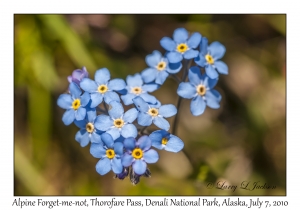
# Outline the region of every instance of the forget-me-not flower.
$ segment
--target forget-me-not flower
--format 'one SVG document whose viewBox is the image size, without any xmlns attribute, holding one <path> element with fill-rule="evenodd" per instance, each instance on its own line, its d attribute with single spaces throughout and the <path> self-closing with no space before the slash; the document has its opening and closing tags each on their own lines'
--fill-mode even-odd
<svg viewBox="0 0 300 210">
<path fill-rule="evenodd" d="M 146 102 L 140 97 L 137 97 L 132 100 L 139 111 L 137 120 L 139 125 L 146 126 L 148 126 L 152 124 L 152 122 L 158 127 L 165 130 L 169 130 L 170 126 L 169 122 L 164 118 L 167 118 L 173 116 L 177 113 L 177 111 L 176 107 L 172 104 L 163 105 L 161 106 L 151 105 Z"/>
<path fill-rule="evenodd" d="M 155 81 L 155 83 L 162 85 L 165 81 L 169 74 L 174 74 L 178 73 L 181 69 L 182 68 L 182 64 L 180 62 L 176 64 L 169 63 L 168 59 L 165 57 L 163 57 L 159 51 L 153 51 L 153 53 L 149 55 L 146 56 L 146 62 L 149 67 L 150 68 L 145 69 L 141 74 L 144 81 L 147 83 Z"/>
<path fill-rule="evenodd" d="M 109 105 L 109 116 L 103 114 L 98 116 L 95 121 L 95 126 L 98 130 L 103 131 L 105 131 L 111 135 L 114 140 L 118 139 L 121 135 L 125 138 L 132 137 L 136 137 L 137 135 L 137 131 L 136 127 L 131 123 L 137 118 L 138 112 L 135 107 L 131 109 L 124 113 L 124 109 L 121 103 L 117 101 L 112 101 Z"/>
<path fill-rule="evenodd" d="M 164 130 L 159 130 L 152 132 L 149 136 L 152 141 L 152 146 L 156 148 L 161 150 L 164 149 L 164 150 L 177 153 L 178 152 L 184 147 L 184 144 L 182 140 L 176 136 Z"/>
<path fill-rule="evenodd" d="M 70 94 L 61 94 L 58 99 L 57 101 L 57 105 L 66 110 L 62 118 L 62 122 L 63 121 L 65 125 L 70 125 L 75 119 L 79 121 L 84 119 L 86 115 L 86 108 L 85 106 L 89 103 L 90 97 L 89 93 L 85 92 L 83 95 L 81 89 L 73 82 L 69 84 L 69 88 Z"/>
<path fill-rule="evenodd" d="M 90 149 L 90 153 L 96 158 L 101 158 L 96 165 L 96 171 L 101 175 L 108 173 L 111 169 L 114 173 L 118 174 L 122 172 L 123 170 L 123 166 L 121 160 L 121 158 L 123 154 L 123 144 L 119 142 L 115 143 L 111 136 L 109 134 L 105 133 L 101 135 L 102 142 L 104 143 L 92 143 Z"/>
<path fill-rule="evenodd" d="M 158 153 L 155 150 L 151 149 L 151 139 L 147 135 L 140 137 L 136 142 L 135 138 L 126 138 L 124 141 L 124 147 L 126 150 L 122 158 L 122 164 L 124 167 L 128 167 L 132 165 L 133 170 L 136 174 L 141 175 L 145 173 L 147 168 L 147 163 L 154 163 L 158 161 L 159 157 Z"/>
<path fill-rule="evenodd" d="M 201 34 L 197 32 L 193 33 L 189 38 L 189 34 L 187 30 L 183 28 L 179 28 L 174 31 L 173 36 L 173 41 L 171 38 L 167 37 L 162 38 L 160 42 L 161 46 L 166 50 L 170 52 L 167 53 L 167 57 L 170 63 L 176 63 L 180 62 L 183 58 L 187 59 L 191 59 L 197 57 L 200 51 L 196 50 L 195 50 L 198 46 L 201 40 Z"/>
<path fill-rule="evenodd" d="M 97 70 L 95 74 L 95 81 L 92 80 L 88 78 L 84 78 L 80 83 L 80 87 L 85 91 L 89 92 L 91 96 L 91 108 L 93 108 L 99 105 L 104 100 L 108 104 L 112 101 L 120 101 L 118 94 L 113 91 L 118 91 L 123 90 L 126 86 L 124 80 L 120 79 L 114 79 L 110 80 L 110 73 L 108 69 L 107 68 L 103 68 L 98 70 Z"/>
<path fill-rule="evenodd" d="M 216 109 L 220 107 L 219 101 L 221 100 L 221 96 L 219 92 L 213 89 L 219 79 L 211 79 L 205 74 L 201 75 L 199 67 L 193 66 L 195 67 L 191 67 L 188 74 L 189 82 L 181 82 L 177 90 L 178 95 L 184 98 L 188 99 L 192 99 L 190 106 L 191 113 L 195 116 L 201 115 L 204 111 L 207 106 L 211 108 Z"/>
<path fill-rule="evenodd" d="M 86 69 L 86 67 L 81 68 L 83 69 L 77 69 L 72 72 L 72 75 L 68 76 L 68 78 L 67 78 L 69 82 L 69 83 L 74 82 L 78 85 L 80 85 L 80 81 L 81 82 L 83 78 L 88 78 L 89 75 Z"/>
<path fill-rule="evenodd" d="M 94 109 L 91 109 L 87 110 L 86 118 L 84 120 L 78 121 L 75 120 L 74 123 L 81 129 L 76 133 L 75 140 L 83 147 L 87 146 L 89 142 L 94 143 L 101 143 L 101 138 L 100 136 L 101 132 L 95 128 L 94 122 L 97 116 L 96 114 L 96 110 Z"/>
<path fill-rule="evenodd" d="M 206 72 L 207 76 L 213 79 L 217 78 L 219 76 L 218 72 L 221 74 L 228 74 L 228 67 L 224 62 L 219 60 L 225 55 L 226 49 L 221 43 L 217 42 L 218 41 L 211 43 L 208 47 L 208 42 L 207 38 L 204 37 L 201 42 L 200 45 L 200 51 L 199 55 L 195 60 L 195 61 L 199 66 L 204 67 Z"/>
<path fill-rule="evenodd" d="M 159 85 L 155 84 L 144 84 L 144 82 L 140 74 L 138 73 L 137 72 L 134 76 L 128 75 L 126 79 L 127 85 L 126 89 L 124 92 L 125 95 L 122 95 L 121 98 L 123 101 L 125 105 L 129 105 L 133 103 L 132 99 L 138 96 L 142 97 L 144 100 L 150 103 L 155 104 L 157 101 L 157 99 L 153 96 L 149 94 L 148 93 L 148 92 L 152 92 L 158 89 L 159 87 Z"/>
</svg>

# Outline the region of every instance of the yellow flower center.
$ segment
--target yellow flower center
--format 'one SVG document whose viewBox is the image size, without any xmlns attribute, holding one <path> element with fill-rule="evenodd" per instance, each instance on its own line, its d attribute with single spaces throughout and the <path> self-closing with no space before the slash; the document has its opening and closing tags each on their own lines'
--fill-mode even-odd
<svg viewBox="0 0 300 210">
<path fill-rule="evenodd" d="M 132 153 L 132 156 L 136 159 L 141 159 L 143 156 L 143 151 L 139 148 L 135 148 Z"/>
<path fill-rule="evenodd" d="M 108 88 L 106 85 L 101 85 L 99 86 L 98 87 L 98 92 L 99 92 L 103 94 L 106 92 L 107 92 Z"/>
<path fill-rule="evenodd" d="M 208 54 L 205 56 L 206 61 L 210 64 L 214 64 L 214 60 L 212 56 Z"/>
<path fill-rule="evenodd" d="M 94 130 L 94 125 L 92 123 L 88 123 L 87 122 L 86 127 L 87 132 L 92 133 Z"/>
<path fill-rule="evenodd" d="M 138 87 L 133 87 L 132 89 L 131 87 L 131 92 L 137 95 L 141 94 L 142 92 L 142 88 Z"/>
<path fill-rule="evenodd" d="M 158 114 L 158 109 L 154 108 L 150 108 L 148 111 L 148 114 L 152 116 L 157 116 Z"/>
<path fill-rule="evenodd" d="M 106 150 L 106 156 L 110 159 L 114 158 L 115 157 L 115 153 L 113 149 L 110 149 Z"/>
<path fill-rule="evenodd" d="M 157 66 L 156 65 L 157 70 L 161 71 L 165 69 L 166 67 L 166 62 L 162 61 L 160 62 L 159 62 Z"/>
<path fill-rule="evenodd" d="M 162 143 L 164 145 L 166 145 L 168 141 L 168 139 L 166 138 L 162 138 L 161 144 Z"/>
<path fill-rule="evenodd" d="M 183 43 L 177 45 L 177 50 L 179 53 L 183 53 L 188 50 L 188 48 L 187 44 Z"/>
<path fill-rule="evenodd" d="M 205 95 L 206 91 L 206 87 L 203 85 L 198 85 L 197 88 L 197 93 L 202 96 Z"/>
<path fill-rule="evenodd" d="M 72 103 L 72 107 L 75 111 L 76 110 L 79 108 L 81 104 L 80 99 L 75 99 Z"/>
<path fill-rule="evenodd" d="M 114 122 L 115 127 L 119 128 L 123 127 L 124 123 L 125 122 L 121 119 L 115 119 Z"/>
</svg>

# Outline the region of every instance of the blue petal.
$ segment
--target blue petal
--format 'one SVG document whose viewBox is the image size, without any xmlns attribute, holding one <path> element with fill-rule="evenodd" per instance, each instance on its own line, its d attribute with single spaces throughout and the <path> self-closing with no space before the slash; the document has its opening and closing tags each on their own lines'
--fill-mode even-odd
<svg viewBox="0 0 300 210">
<path fill-rule="evenodd" d="M 132 124 L 127 124 L 123 126 L 121 131 L 121 135 L 125 138 L 134 137 L 134 139 L 137 135 L 137 128 Z"/>
<path fill-rule="evenodd" d="M 127 76 L 126 81 L 128 86 L 131 87 L 139 87 L 143 85 L 143 81 L 142 76 L 138 73 L 136 73 L 136 74 L 132 76 L 130 75 Z"/>
<path fill-rule="evenodd" d="M 104 101 L 108 104 L 112 101 L 116 101 L 120 102 L 120 100 L 119 96 L 116 92 L 110 91 L 109 91 L 105 93 L 104 97 Z"/>
<path fill-rule="evenodd" d="M 114 145 L 114 149 L 115 153 L 121 157 L 123 154 L 123 144 L 120 142 L 115 142 Z"/>
<path fill-rule="evenodd" d="M 93 157 L 97 158 L 101 158 L 105 156 L 106 155 L 106 151 L 103 146 L 102 144 L 98 143 L 92 143 L 90 148 L 90 152 Z"/>
<path fill-rule="evenodd" d="M 122 94 L 121 98 L 124 104 L 127 105 L 133 104 L 133 100 L 132 99 L 136 97 L 136 95 L 131 93 L 127 93 L 129 94 L 123 95 Z"/>
<path fill-rule="evenodd" d="M 70 82 L 69 89 L 71 94 L 73 98 L 79 98 L 82 92 L 78 85 L 76 83 L 72 82 L 71 84 Z"/>
<path fill-rule="evenodd" d="M 193 98 L 196 94 L 196 90 L 195 86 L 192 85 L 188 82 L 184 82 L 180 83 L 178 88 L 177 90 L 177 94 L 182 97 L 188 99 L 189 99 Z"/>
<path fill-rule="evenodd" d="M 194 59 L 195 63 L 201 67 L 204 67 L 206 63 L 206 61 L 205 57 L 201 54 L 202 55 L 198 54 L 200 55 L 198 56 Z"/>
<path fill-rule="evenodd" d="M 176 48 L 176 44 L 171 38 L 167 37 L 163 37 L 160 41 L 161 46 L 166 50 L 169 51 L 174 51 Z"/>
<path fill-rule="evenodd" d="M 116 174 L 118 174 L 122 172 L 123 170 L 123 166 L 121 162 L 121 159 L 113 158 L 112 161 L 111 165 L 112 167 L 113 172 Z"/>
<path fill-rule="evenodd" d="M 177 52 L 169 52 L 168 54 L 167 52 L 167 57 L 170 63 L 177 63 L 181 61 L 182 61 L 183 58 L 181 53 Z"/>
<path fill-rule="evenodd" d="M 216 42 L 211 43 L 209 47 L 208 46 L 208 51 L 209 49 L 210 53 L 214 59 L 215 60 L 217 60 L 223 57 L 226 51 L 226 48 L 220 43 L 216 41 Z"/>
<path fill-rule="evenodd" d="M 144 151 L 146 151 L 150 149 L 152 143 L 151 142 L 151 138 L 150 140 L 149 136 L 145 135 L 143 136 L 142 136 L 138 139 L 137 144 L 139 147 L 140 148 Z"/>
<path fill-rule="evenodd" d="M 75 119 L 79 121 L 84 119 L 86 116 L 86 109 L 82 107 L 78 107 L 80 108 L 76 111 L 75 112 Z"/>
<path fill-rule="evenodd" d="M 162 139 L 164 136 L 162 132 L 160 132 L 164 130 L 157 130 L 159 131 L 155 131 L 150 134 L 149 136 L 150 140 L 151 138 L 152 146 L 158 149 L 162 149 L 163 148 L 162 143 Z"/>
<path fill-rule="evenodd" d="M 108 146 L 106 147 L 112 149 L 114 144 L 114 141 L 111 135 L 107 133 L 103 133 L 101 136 L 102 142 L 103 140 L 104 145 Z"/>
<path fill-rule="evenodd" d="M 146 91 L 147 92 L 152 92 L 156 90 L 160 87 L 158 84 L 147 84 L 142 86 L 142 90 Z"/>
<path fill-rule="evenodd" d="M 97 107 L 101 102 L 102 104 L 103 99 L 103 95 L 98 92 L 91 93 L 91 99 L 92 103 L 91 103 L 90 107 L 93 108 Z"/>
<path fill-rule="evenodd" d="M 209 78 L 214 79 L 218 78 L 218 74 L 216 70 L 210 65 L 207 65 L 205 68 L 206 73 Z"/>
<path fill-rule="evenodd" d="M 210 90 L 213 95 L 218 99 L 219 102 L 222 98 L 221 94 L 217 91 L 213 89 L 211 90 Z"/>
<path fill-rule="evenodd" d="M 177 44 L 184 43 L 187 41 L 188 37 L 188 35 L 189 35 L 187 30 L 183 28 L 179 28 L 175 30 L 173 34 L 173 38 L 174 40 Z"/>
<path fill-rule="evenodd" d="M 75 117 L 75 111 L 72 109 L 70 109 L 66 111 L 65 112 L 62 117 L 62 121 L 63 121 L 65 125 L 69 125 L 74 121 Z"/>
<path fill-rule="evenodd" d="M 134 149 L 136 146 L 136 142 L 135 138 L 131 137 L 124 139 L 124 142 L 123 142 L 125 149 L 129 150 L 130 151 L 134 150 Z"/>
<path fill-rule="evenodd" d="M 100 115 L 96 117 L 94 125 L 96 129 L 100 130 L 101 131 L 106 131 L 113 126 L 114 126 L 113 121 L 110 116 L 105 115 L 101 114 L 103 115 Z"/>
<path fill-rule="evenodd" d="M 145 173 L 146 171 L 147 164 L 142 160 L 138 159 L 140 160 L 136 160 L 132 165 L 132 167 L 135 173 L 139 175 L 141 175 Z"/>
<path fill-rule="evenodd" d="M 86 114 L 87 116 L 88 122 L 94 123 L 95 120 L 97 115 L 96 112 L 96 110 L 94 109 L 89 109 L 89 111 L 88 109 Z"/>
<path fill-rule="evenodd" d="M 141 97 L 148 103 L 152 104 L 156 103 L 157 99 L 153 96 L 149 94 L 145 93 L 141 94 L 140 93 L 140 97 Z"/>
<path fill-rule="evenodd" d="M 137 118 L 138 114 L 138 112 L 136 108 L 132 108 L 130 109 L 126 112 L 125 113 L 123 117 L 123 120 L 126 122 L 131 123 Z"/>
<path fill-rule="evenodd" d="M 198 116 L 202 114 L 203 114 L 204 110 L 205 110 L 206 104 L 202 97 L 200 96 L 198 96 L 194 98 L 191 102 L 190 106 L 191 112 L 194 116 Z"/>
<path fill-rule="evenodd" d="M 170 104 L 166 105 L 162 105 L 159 109 L 159 115 L 161 115 L 166 118 L 176 115 L 177 111 L 177 109 L 173 104 Z"/>
<path fill-rule="evenodd" d="M 152 124 L 152 118 L 149 114 L 141 112 L 138 114 L 138 116 L 137 120 L 139 125 L 144 126 L 148 126 Z"/>
<path fill-rule="evenodd" d="M 109 90 L 113 90 L 118 91 L 124 89 L 126 86 L 126 84 L 124 80 L 122 79 L 112 79 L 114 80 L 110 80 L 108 84 L 108 88 Z"/>
<path fill-rule="evenodd" d="M 168 68 L 167 67 L 166 71 L 171 74 L 175 74 L 179 72 L 180 71 L 182 67 L 182 63 L 180 62 L 176 63 L 169 63 Z"/>
<path fill-rule="evenodd" d="M 100 175 L 104 175 L 108 173 L 111 169 L 111 160 L 107 158 L 102 158 L 104 159 L 100 159 L 96 165 L 96 170 Z"/>
<path fill-rule="evenodd" d="M 141 97 L 137 97 L 133 99 L 133 101 L 138 110 L 143 112 L 147 112 L 149 110 L 149 106 Z"/>
<path fill-rule="evenodd" d="M 107 83 L 110 79 L 110 73 L 108 69 L 107 68 L 103 68 L 98 70 L 97 70 L 95 74 L 95 80 L 98 84 L 99 85 L 103 84 L 107 84 Z"/>
<path fill-rule="evenodd" d="M 165 150 L 170 152 L 174 152 L 176 153 L 180 151 L 184 146 L 184 144 L 182 140 L 176 136 L 172 135 L 171 135 L 166 145 L 165 146 Z"/>
<path fill-rule="evenodd" d="M 187 44 L 189 47 L 190 48 L 194 48 L 198 47 L 199 43 L 200 45 L 201 37 L 202 37 L 200 33 L 196 32 L 192 34 L 187 42 Z"/>
<path fill-rule="evenodd" d="M 91 143 L 102 143 L 101 138 L 99 134 L 95 132 L 94 131 L 91 135 Z"/>
<path fill-rule="evenodd" d="M 156 163 L 158 161 L 159 157 L 158 153 L 154 150 L 152 149 L 149 150 L 145 152 L 144 151 L 143 157 L 146 163 Z"/>
<path fill-rule="evenodd" d="M 98 86 L 95 81 L 92 80 L 88 78 L 84 78 L 80 83 L 80 87 L 85 91 L 90 93 L 98 91 L 97 90 Z"/>
<path fill-rule="evenodd" d="M 168 76 L 169 75 L 167 71 L 160 71 L 157 75 L 155 82 L 158 84 L 162 85 L 165 81 Z"/>
<path fill-rule="evenodd" d="M 79 120 L 81 121 L 74 120 L 74 124 L 81 129 L 85 129 L 86 127 L 86 122 L 87 124 L 86 120 Z"/>
<path fill-rule="evenodd" d="M 210 108 L 217 109 L 220 107 L 219 101 L 217 97 L 210 91 L 208 90 L 205 95 L 207 107 L 208 105 Z"/>
<path fill-rule="evenodd" d="M 228 73 L 228 66 L 222 61 L 216 61 L 215 60 L 214 65 L 219 73 L 227 75 Z"/>
<path fill-rule="evenodd" d="M 85 132 L 84 135 L 83 134 L 81 138 L 80 138 L 78 142 L 80 143 L 81 147 L 84 147 L 88 145 L 90 141 L 90 134 L 87 132 Z"/>
<path fill-rule="evenodd" d="M 151 67 L 156 68 L 156 67 L 161 60 L 162 56 L 160 52 L 158 51 L 153 51 L 153 53 L 149 55 L 147 55 L 145 60 L 146 60 L 147 65 Z"/>
<path fill-rule="evenodd" d="M 90 99 L 90 94 L 87 92 L 85 92 L 81 97 L 81 101 L 80 99 L 81 103 L 81 106 L 84 107 L 89 103 Z"/>
<path fill-rule="evenodd" d="M 188 73 L 188 77 L 191 84 L 195 86 L 197 86 L 201 83 L 201 79 L 200 70 L 197 66 L 194 66 L 190 68 Z"/>
<path fill-rule="evenodd" d="M 170 126 L 169 122 L 165 119 L 161 117 L 155 117 L 153 121 L 154 124 L 158 127 L 167 131 L 169 130 Z"/>
<path fill-rule="evenodd" d="M 132 165 L 133 160 L 134 160 L 132 156 L 133 155 L 131 155 L 127 153 L 126 153 L 122 156 L 121 161 L 122 165 L 125 167 L 130 167 L 128 166 Z"/>
<path fill-rule="evenodd" d="M 201 40 L 200 45 L 200 54 L 205 55 L 207 54 L 208 43 L 208 39 L 205 37 L 204 36 Z"/>
<path fill-rule="evenodd" d="M 218 81 L 218 78 L 214 79 L 210 79 L 210 77 L 207 82 L 207 86 L 211 89 L 214 88 Z"/>
<path fill-rule="evenodd" d="M 86 133 L 86 129 L 82 129 L 78 131 L 75 136 L 75 140 L 80 143 L 81 139 L 85 134 Z"/>
<path fill-rule="evenodd" d="M 112 128 L 111 128 L 105 132 L 109 134 L 112 136 L 113 140 L 115 140 L 120 137 L 120 130 L 118 128 L 114 127 Z"/>
<path fill-rule="evenodd" d="M 121 117 L 124 113 L 124 109 L 121 103 L 116 101 L 111 101 L 109 104 L 109 112 L 108 110 L 109 115 L 113 118 L 111 119 L 116 119 L 121 118 Z"/>
<path fill-rule="evenodd" d="M 153 68 L 148 68 L 144 70 L 141 73 L 141 75 L 145 83 L 148 83 L 154 81 L 156 77 L 157 73 L 157 69 Z"/>
<path fill-rule="evenodd" d="M 58 99 L 57 101 L 57 105 L 62 108 L 65 109 L 70 109 L 72 107 L 72 103 L 73 101 L 71 95 L 67 94 L 61 94 Z"/>
<path fill-rule="evenodd" d="M 184 59 L 185 58 L 186 59 L 190 59 L 195 58 L 199 55 L 199 51 L 191 49 L 187 51 L 183 54 Z"/>
</svg>

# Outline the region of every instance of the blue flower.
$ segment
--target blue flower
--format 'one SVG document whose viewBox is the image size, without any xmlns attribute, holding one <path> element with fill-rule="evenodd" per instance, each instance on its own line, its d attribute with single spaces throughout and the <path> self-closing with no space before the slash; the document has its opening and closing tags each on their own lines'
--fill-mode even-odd
<svg viewBox="0 0 300 210">
<path fill-rule="evenodd" d="M 139 111 L 138 118 L 138 124 L 144 126 L 148 126 L 152 124 L 152 122 L 158 127 L 165 130 L 169 130 L 170 126 L 169 122 L 165 119 L 163 118 L 167 118 L 173 116 L 177 113 L 177 110 L 175 106 L 171 104 L 159 106 L 155 105 L 151 105 L 147 103 L 140 97 L 137 97 L 133 99 L 133 101 Z"/>
<path fill-rule="evenodd" d="M 110 73 L 108 69 L 107 68 L 103 68 L 98 70 L 97 70 L 95 74 L 95 81 L 92 80 L 88 78 L 85 78 L 81 81 L 80 86 L 83 90 L 89 92 L 91 96 L 91 108 L 93 108 L 99 105 L 104 100 L 108 104 L 112 101 L 120 101 L 120 99 L 118 95 L 115 91 L 119 91 L 125 88 L 126 85 L 123 79 L 116 79 L 110 80 Z"/>
<path fill-rule="evenodd" d="M 189 35 L 186 29 L 183 28 L 179 28 L 174 31 L 173 36 L 174 41 L 171 38 L 167 37 L 162 38 L 160 42 L 161 46 L 166 50 L 170 52 L 168 54 L 167 52 L 167 57 L 170 63 L 176 63 L 180 62 L 183 58 L 187 59 L 191 59 L 197 57 L 199 53 L 198 51 L 193 49 L 197 48 L 201 40 L 201 34 L 197 32 L 192 34 L 189 39 Z"/>
<path fill-rule="evenodd" d="M 108 173 L 111 169 L 114 173 L 118 174 L 122 172 L 123 171 L 123 167 L 121 162 L 121 158 L 123 154 L 123 144 L 119 142 L 115 143 L 110 135 L 106 133 L 105 133 L 101 135 L 102 142 L 104 143 L 92 143 L 90 149 L 90 153 L 96 158 L 101 158 L 96 165 L 96 171 L 101 175 Z"/>
<path fill-rule="evenodd" d="M 215 42 L 211 43 L 208 47 L 208 42 L 207 38 L 203 38 L 200 44 L 200 51 L 199 55 L 195 60 L 195 61 L 199 66 L 204 67 L 205 67 L 206 75 L 212 79 L 214 79 L 218 77 L 218 72 L 221 74 L 228 74 L 228 67 L 224 62 L 219 60 L 220 59 L 224 56 L 226 49 L 222 44 L 218 42 Z"/>
<path fill-rule="evenodd" d="M 176 136 L 171 134 L 168 132 L 164 130 L 158 130 L 153 132 L 149 135 L 149 136 L 152 141 L 152 146 L 158 149 L 164 149 L 164 150 L 176 153 L 180 151 L 184 146 L 184 144 L 182 140 Z"/>
<path fill-rule="evenodd" d="M 136 137 L 137 135 L 137 131 L 136 127 L 131 123 L 137 118 L 138 112 L 135 107 L 129 110 L 124 114 L 124 110 L 122 105 L 121 103 L 116 101 L 112 101 L 109 105 L 110 105 L 108 113 L 109 113 L 109 116 L 105 115 L 100 115 L 96 118 L 95 122 L 95 126 L 98 130 L 105 131 L 111 135 L 114 140 L 118 139 L 121 135 L 125 138 L 132 137 Z"/>
<path fill-rule="evenodd" d="M 156 84 L 144 84 L 144 83 L 140 74 L 136 73 L 134 76 L 128 75 L 126 79 L 127 85 L 125 92 L 126 94 L 121 96 L 122 99 L 125 105 L 129 105 L 133 103 L 132 99 L 138 96 L 142 97 L 144 100 L 150 103 L 154 103 L 153 104 L 157 102 L 157 99 L 153 96 L 148 94 L 147 92 L 152 92 L 158 89 L 160 87 Z"/>
<path fill-rule="evenodd" d="M 154 163 L 158 161 L 159 157 L 158 153 L 154 150 L 150 149 L 151 145 L 151 139 L 147 136 L 142 136 L 137 141 L 133 138 L 126 138 L 124 141 L 124 147 L 126 150 L 122 158 L 122 164 L 124 167 L 128 167 L 132 165 L 133 171 L 134 169 L 135 174 L 140 175 L 144 174 L 146 171 L 147 167 L 147 163 Z"/>
<path fill-rule="evenodd" d="M 189 82 L 184 82 L 180 83 L 180 84 L 177 91 L 178 95 L 184 98 L 188 99 L 192 99 L 190 106 L 191 112 L 194 116 L 197 116 L 202 114 L 207 106 L 211 108 L 216 109 L 220 107 L 219 103 L 221 99 L 221 96 L 219 92 L 213 89 L 216 84 L 218 80 L 219 79 L 211 79 L 205 74 L 200 75 L 200 70 L 198 67 L 194 66 L 195 67 L 191 67 L 188 74 Z"/>
<path fill-rule="evenodd" d="M 175 74 L 179 72 L 182 67 L 182 66 L 181 62 L 174 64 L 169 63 L 167 58 L 163 57 L 159 51 L 153 51 L 153 53 L 151 54 L 146 56 L 146 62 L 147 64 L 150 68 L 145 69 L 141 74 L 144 81 L 147 83 L 155 81 L 155 83 L 162 85 L 165 81 L 169 74 Z"/>
<path fill-rule="evenodd" d="M 72 72 L 72 75 L 68 76 L 68 78 L 67 78 L 69 82 L 69 83 L 74 82 L 78 85 L 80 85 L 80 81 L 81 82 L 83 78 L 88 78 L 89 76 L 87 71 L 85 67 L 83 67 L 81 71 L 81 69 L 77 69 Z"/>
<path fill-rule="evenodd" d="M 83 147 L 87 146 L 89 142 L 94 143 L 101 143 L 101 138 L 100 136 L 101 132 L 95 128 L 94 123 L 95 120 L 97 115 L 96 114 L 96 110 L 94 109 L 89 109 L 88 111 L 87 109 L 87 114 L 85 119 L 80 121 L 74 121 L 75 125 L 76 125 L 81 129 L 76 133 L 75 140 Z"/>
<path fill-rule="evenodd" d="M 66 110 L 62 118 L 62 122 L 63 121 L 65 125 L 70 125 L 74 120 L 75 119 L 79 121 L 84 119 L 86 115 L 86 109 L 85 107 L 88 103 L 90 99 L 90 95 L 86 92 L 82 95 L 81 96 L 82 92 L 81 89 L 73 82 L 69 84 L 69 88 L 70 94 L 61 94 L 58 99 L 57 101 L 57 105 L 62 108 Z"/>
</svg>

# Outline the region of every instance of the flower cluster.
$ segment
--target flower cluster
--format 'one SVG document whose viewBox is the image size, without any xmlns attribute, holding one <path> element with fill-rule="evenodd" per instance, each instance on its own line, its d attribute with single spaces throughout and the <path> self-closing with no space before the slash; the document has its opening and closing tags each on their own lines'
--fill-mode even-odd
<svg viewBox="0 0 300 210">
<path fill-rule="evenodd" d="M 159 156 L 157 150 L 163 150 L 176 153 L 182 150 L 184 146 L 183 141 L 175 135 L 176 129 L 170 133 L 170 124 L 167 119 L 175 115 L 174 124 L 177 122 L 179 104 L 176 108 L 173 104 L 163 104 L 155 97 L 151 93 L 159 89 L 168 77 L 175 79 L 179 84 L 177 93 L 181 98 L 191 99 L 190 111 L 195 116 L 200 116 L 205 110 L 206 106 L 215 109 L 220 107 L 221 94 L 213 88 L 217 83 L 219 74 L 228 74 L 228 66 L 220 60 L 225 52 L 225 47 L 218 42 L 214 42 L 209 45 L 207 39 L 197 32 L 190 35 L 186 29 L 180 27 L 174 31 L 173 38 L 165 37 L 161 39 L 160 44 L 167 51 L 164 57 L 160 52 L 155 50 L 152 54 L 146 56 L 146 63 L 149 67 L 138 73 L 127 76 L 126 81 L 118 78 L 111 79 L 110 71 L 106 68 L 99 69 L 95 72 L 94 79 L 90 79 L 86 68 L 74 70 L 72 75 L 68 77 L 69 84 L 68 93 L 61 94 L 57 101 L 58 106 L 66 110 L 62 117 L 62 121 L 66 125 L 73 123 L 80 128 L 75 136 L 75 140 L 83 147 L 90 145 L 90 152 L 92 156 L 100 159 L 96 165 L 96 170 L 101 176 L 112 170 L 116 178 L 123 179 L 128 176 L 133 184 L 137 184 L 141 176 L 150 177 L 151 173 L 147 164 L 157 163 Z M 148 131 L 153 123 L 159 130 Z M 193 60 L 196 65 L 191 67 Z"/>
</svg>

